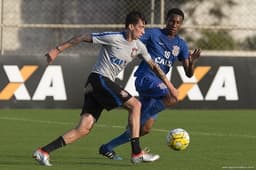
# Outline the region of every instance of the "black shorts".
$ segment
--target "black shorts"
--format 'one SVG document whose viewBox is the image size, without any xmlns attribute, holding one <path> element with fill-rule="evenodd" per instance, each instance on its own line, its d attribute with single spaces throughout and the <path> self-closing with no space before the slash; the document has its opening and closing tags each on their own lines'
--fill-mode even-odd
<svg viewBox="0 0 256 170">
<path fill-rule="evenodd" d="M 100 116 L 103 109 L 111 110 L 112 109 L 120 106 L 131 98 L 132 96 L 126 91 L 117 84 L 108 78 L 96 73 L 91 73 L 89 76 L 87 81 L 85 85 L 84 102 L 81 114 L 88 113 L 92 114 L 97 121 Z"/>
</svg>

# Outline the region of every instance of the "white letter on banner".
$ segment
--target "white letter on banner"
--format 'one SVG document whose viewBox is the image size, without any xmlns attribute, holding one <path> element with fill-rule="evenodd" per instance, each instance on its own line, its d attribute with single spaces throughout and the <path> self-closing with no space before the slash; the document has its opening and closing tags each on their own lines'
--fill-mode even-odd
<svg viewBox="0 0 256 170">
<path fill-rule="evenodd" d="M 33 97 L 33 100 L 45 100 L 47 96 L 53 96 L 54 100 L 65 100 L 67 99 L 66 94 L 65 86 L 64 82 L 63 77 L 61 66 L 48 66 L 45 71 L 42 78 L 41 79 Z"/>
<path fill-rule="evenodd" d="M 31 98 L 29 94 L 27 89 L 24 84 L 24 80 L 20 71 L 18 67 L 19 66 L 13 65 L 6 65 L 8 66 L 4 66 L 4 69 L 10 82 L 13 83 L 20 83 L 20 85 L 16 91 L 14 93 L 15 98 L 16 96 L 16 100 L 31 100 Z"/>
<path fill-rule="evenodd" d="M 192 78 L 187 77 L 185 72 L 183 66 L 177 66 L 177 70 L 184 84 L 188 83 L 193 84 L 194 84 L 193 86 L 187 93 L 188 98 L 192 101 L 198 101 L 203 100 L 203 96 L 199 87 L 197 83 L 198 83 L 198 81 L 196 77 L 194 76 L 190 77 Z"/>
<path fill-rule="evenodd" d="M 219 97 L 224 96 L 226 100 L 238 100 L 238 95 L 235 77 L 234 70 L 235 69 L 231 66 L 221 66 L 217 72 L 213 81 L 209 89 L 205 98 L 207 100 L 217 100 L 218 98 Z"/>
</svg>

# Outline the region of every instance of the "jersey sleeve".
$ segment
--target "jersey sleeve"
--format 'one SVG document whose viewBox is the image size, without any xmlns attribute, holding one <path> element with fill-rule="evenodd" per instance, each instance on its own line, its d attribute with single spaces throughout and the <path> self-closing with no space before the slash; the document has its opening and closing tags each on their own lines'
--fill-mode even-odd
<svg viewBox="0 0 256 170">
<path fill-rule="evenodd" d="M 181 51 L 179 55 L 178 56 L 179 61 L 184 61 L 182 60 L 188 59 L 189 55 L 189 51 L 187 43 L 183 40 L 181 38 Z"/>
<path fill-rule="evenodd" d="M 97 44 L 108 45 L 112 43 L 114 39 L 114 36 L 118 33 L 108 32 L 104 32 L 100 33 L 93 33 L 91 34 L 93 42 L 93 43 Z"/>
<path fill-rule="evenodd" d="M 138 41 L 137 45 L 138 43 L 139 55 L 143 57 L 142 58 L 146 61 L 150 61 L 152 59 L 150 55 L 147 50 L 146 46 L 139 40 Z"/>
</svg>

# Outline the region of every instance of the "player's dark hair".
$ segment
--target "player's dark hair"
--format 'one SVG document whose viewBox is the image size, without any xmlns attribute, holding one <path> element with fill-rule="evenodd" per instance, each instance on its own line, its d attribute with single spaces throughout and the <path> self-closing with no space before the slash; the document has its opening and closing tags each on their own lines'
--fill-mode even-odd
<svg viewBox="0 0 256 170">
<path fill-rule="evenodd" d="M 182 17 L 184 21 L 184 16 L 185 18 L 184 13 L 181 9 L 177 8 L 173 8 L 169 10 L 166 17 L 167 20 L 170 16 L 175 15 L 177 15 L 182 16 Z"/>
<path fill-rule="evenodd" d="M 139 21 L 140 20 L 141 20 L 146 23 L 146 22 L 145 18 L 143 14 L 137 11 L 133 11 L 129 13 L 126 17 L 125 24 L 125 28 L 128 28 L 129 24 L 134 24 L 134 25 L 138 23 Z"/>
</svg>

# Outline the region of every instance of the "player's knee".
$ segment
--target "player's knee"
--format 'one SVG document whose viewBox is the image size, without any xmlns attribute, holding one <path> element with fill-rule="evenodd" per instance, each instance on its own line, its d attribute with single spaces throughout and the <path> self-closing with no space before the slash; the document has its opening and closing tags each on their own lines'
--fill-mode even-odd
<svg viewBox="0 0 256 170">
<path fill-rule="evenodd" d="M 143 127 L 142 129 L 141 127 L 140 136 L 142 136 L 146 135 L 150 133 L 151 128 L 147 127 Z"/>
<path fill-rule="evenodd" d="M 142 105 L 140 101 L 136 99 L 135 106 L 138 110 L 141 110 Z"/>
<path fill-rule="evenodd" d="M 153 120 L 152 122 L 150 118 L 141 128 L 140 130 L 141 136 L 143 136 L 149 134 L 153 125 Z"/>
<path fill-rule="evenodd" d="M 78 133 L 80 137 L 84 136 L 90 133 L 91 128 L 86 127 L 84 128 L 78 127 L 77 129 L 76 127 L 77 133 Z"/>
<path fill-rule="evenodd" d="M 137 98 L 136 100 L 135 96 L 131 106 L 131 110 L 135 112 L 140 112 L 141 108 L 141 103 Z"/>
<path fill-rule="evenodd" d="M 80 122 L 75 129 L 76 129 L 77 132 L 79 136 L 83 136 L 88 134 L 88 132 L 89 134 L 91 130 L 95 121 L 92 115 L 88 114 L 84 114 L 86 115 L 83 115 Z"/>
</svg>

